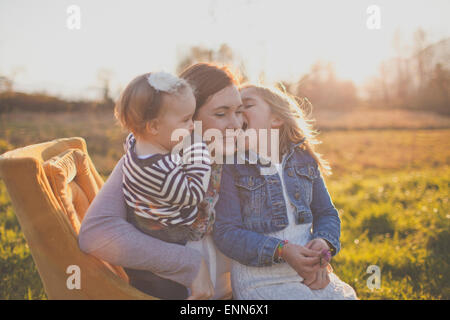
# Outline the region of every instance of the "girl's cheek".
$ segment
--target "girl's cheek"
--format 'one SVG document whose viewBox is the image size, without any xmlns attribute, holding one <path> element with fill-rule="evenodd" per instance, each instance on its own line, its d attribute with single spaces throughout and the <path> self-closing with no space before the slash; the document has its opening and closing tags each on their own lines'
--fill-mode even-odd
<svg viewBox="0 0 450 320">
<path fill-rule="evenodd" d="M 255 118 L 252 115 L 252 113 L 249 109 L 248 111 L 244 111 L 243 114 L 243 116 L 246 120 L 248 122 L 253 118 Z"/>
<path fill-rule="evenodd" d="M 252 128 L 255 126 L 255 117 L 251 115 L 253 114 L 250 112 L 245 112 L 244 114 L 245 122 L 247 125 L 247 127 Z"/>
</svg>

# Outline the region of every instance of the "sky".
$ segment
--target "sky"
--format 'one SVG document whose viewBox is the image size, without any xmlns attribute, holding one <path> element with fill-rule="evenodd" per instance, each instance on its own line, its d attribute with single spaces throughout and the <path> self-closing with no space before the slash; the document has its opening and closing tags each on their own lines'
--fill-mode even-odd
<svg viewBox="0 0 450 320">
<path fill-rule="evenodd" d="M 338 78 L 352 80 L 358 85 L 377 74 L 380 62 L 396 55 L 393 45 L 394 34 L 398 33 L 404 45 L 403 51 L 407 53 L 413 38 L 413 32 L 420 27 L 426 31 L 430 43 L 450 36 L 450 0 L 370 0 L 320 0 L 316 1 L 290 0 L 173 0 L 148 1 L 128 0 L 111 1 L 103 0 L 44 0 L 34 1 L 12 0 L 0 0 L 0 75 L 13 76 L 16 89 L 27 92 L 40 91 L 69 98 L 96 98 L 99 94 L 98 72 L 102 69 L 110 71 L 112 94 L 116 96 L 133 77 L 146 72 L 163 70 L 174 73 L 179 58 L 190 46 L 201 45 L 215 50 L 223 43 L 227 43 L 244 62 L 251 81 L 256 81 L 263 70 L 268 83 L 283 80 L 294 81 L 307 72 L 312 64 L 318 60 L 333 62 Z M 380 29 L 369 29 L 366 23 L 370 15 L 366 9 L 371 5 L 377 5 L 380 10 Z M 71 14 L 66 9 L 71 5 L 76 5 L 80 10 L 80 29 L 69 29 L 66 22 Z"/>
</svg>

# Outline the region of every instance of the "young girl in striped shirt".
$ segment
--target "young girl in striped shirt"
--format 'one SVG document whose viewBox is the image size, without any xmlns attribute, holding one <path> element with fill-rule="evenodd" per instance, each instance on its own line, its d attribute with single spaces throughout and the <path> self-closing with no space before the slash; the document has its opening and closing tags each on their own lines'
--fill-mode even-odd
<svg viewBox="0 0 450 320">
<path fill-rule="evenodd" d="M 194 139 L 191 134 L 193 130 L 193 119 L 196 103 L 192 88 L 186 81 L 166 73 L 160 72 L 141 75 L 134 79 L 123 92 L 116 106 L 115 114 L 123 127 L 131 131 L 124 145 L 126 153 L 123 168 L 123 189 L 128 212 L 127 217 L 140 231 L 167 242 L 185 244 L 189 240 L 193 240 L 207 232 L 207 228 L 211 225 L 210 217 L 200 216 L 197 206 L 203 199 L 209 182 L 211 167 L 211 161 L 206 144 L 200 139 Z M 172 141 L 172 134 L 177 129 L 185 129 L 184 143 L 194 141 L 187 147 L 178 152 L 176 146 L 180 141 Z"/>
</svg>

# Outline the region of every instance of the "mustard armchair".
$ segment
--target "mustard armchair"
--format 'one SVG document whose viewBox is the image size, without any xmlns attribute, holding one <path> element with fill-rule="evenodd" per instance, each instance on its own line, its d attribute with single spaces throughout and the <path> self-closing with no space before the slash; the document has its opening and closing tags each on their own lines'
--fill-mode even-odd
<svg viewBox="0 0 450 320">
<path fill-rule="evenodd" d="M 140 291 L 129 285 L 127 275 L 121 267 L 111 265 L 81 251 L 78 246 L 77 236 L 80 224 L 89 205 L 102 185 L 103 181 L 88 155 L 85 140 L 77 137 L 55 140 L 10 151 L 0 156 L 0 176 L 3 180 L 10 196 L 12 204 L 36 265 L 48 299 L 156 299 Z M 70 285 L 70 276 L 78 276 L 79 286 Z"/>
</svg>

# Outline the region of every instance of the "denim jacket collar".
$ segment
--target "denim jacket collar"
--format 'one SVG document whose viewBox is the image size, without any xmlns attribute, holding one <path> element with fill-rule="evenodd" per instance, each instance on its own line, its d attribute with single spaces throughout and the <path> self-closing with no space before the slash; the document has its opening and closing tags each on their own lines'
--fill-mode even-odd
<svg viewBox="0 0 450 320">
<path fill-rule="evenodd" d="M 270 159 L 265 158 L 256 153 L 256 152 L 252 150 L 248 150 L 244 153 L 237 153 L 237 157 L 241 159 L 246 164 L 254 164 L 258 166 L 259 167 L 270 167 L 271 165 Z M 295 148 L 303 144 L 306 139 L 306 137 L 304 137 L 297 143 L 290 141 L 288 145 L 289 145 L 289 150 L 285 157 L 286 161 L 292 154 L 295 150 Z M 250 158 L 256 159 L 256 163 L 250 160 L 253 160 Z M 262 158 L 264 161 L 260 162 Z"/>
<path fill-rule="evenodd" d="M 306 139 L 306 137 L 304 137 L 297 143 L 295 143 L 291 141 L 289 143 L 289 150 L 285 156 L 284 159 L 287 161 L 294 152 L 296 148 L 302 144 L 303 144 Z"/>
<path fill-rule="evenodd" d="M 291 141 L 289 143 L 289 149 L 291 153 L 296 147 L 297 147 L 304 143 L 306 139 L 306 137 L 302 138 L 298 143 L 295 143 Z"/>
</svg>

